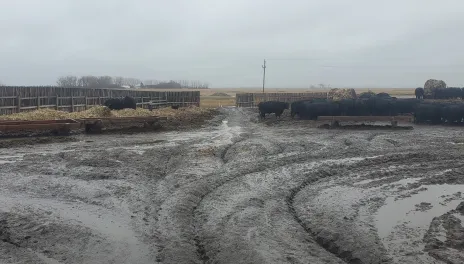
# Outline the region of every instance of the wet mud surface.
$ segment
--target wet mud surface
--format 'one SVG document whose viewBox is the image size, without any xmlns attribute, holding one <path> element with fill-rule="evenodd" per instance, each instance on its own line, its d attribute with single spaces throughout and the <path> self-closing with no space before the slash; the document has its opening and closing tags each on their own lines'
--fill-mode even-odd
<svg viewBox="0 0 464 264">
<path fill-rule="evenodd" d="M 294 121 L 285 117 L 277 121 L 273 116 L 258 122 L 257 114 L 247 109 L 224 109 L 200 129 L 168 132 L 77 136 L 72 139 L 35 145 L 19 144 L 3 147 L 0 157 L 0 263 L 464 263 L 464 257 L 464 148 L 463 127 L 416 126 L 413 130 L 321 130 L 313 121 Z"/>
</svg>

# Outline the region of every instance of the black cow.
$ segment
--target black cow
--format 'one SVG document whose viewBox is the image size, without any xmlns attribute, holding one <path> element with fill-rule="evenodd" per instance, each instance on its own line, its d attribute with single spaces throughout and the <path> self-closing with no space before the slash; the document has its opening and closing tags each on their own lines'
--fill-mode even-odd
<svg viewBox="0 0 464 264">
<path fill-rule="evenodd" d="M 464 118 L 464 105 L 460 104 L 454 104 L 450 105 L 447 105 L 442 108 L 442 115 L 443 121 L 449 123 L 453 123 L 458 122 L 456 123 L 461 123 L 463 118 Z"/>
<path fill-rule="evenodd" d="M 379 92 L 376 96 L 376 97 L 381 98 L 391 98 L 391 97 L 388 93 L 382 92 L 380 94 Z"/>
<path fill-rule="evenodd" d="M 316 120 L 318 116 L 336 116 L 340 115 L 340 107 L 338 103 L 332 102 L 304 102 L 303 105 L 302 109 L 300 113 L 300 118 L 305 119 L 307 119 Z"/>
<path fill-rule="evenodd" d="M 420 102 L 420 100 L 419 99 L 411 98 L 407 98 L 403 99 L 398 99 L 394 100 L 394 111 L 395 113 L 400 115 L 403 114 L 410 114 L 414 113 L 416 107 Z"/>
<path fill-rule="evenodd" d="M 136 102 L 134 98 L 127 96 L 125 96 L 122 100 L 124 108 L 128 108 L 135 109 L 137 108 Z"/>
<path fill-rule="evenodd" d="M 363 116 L 370 115 L 369 108 L 367 103 L 368 99 L 343 99 L 338 102 L 339 108 L 339 114 L 345 116 Z"/>
<path fill-rule="evenodd" d="M 371 98 L 367 100 L 367 104 L 369 105 L 370 114 L 376 116 L 385 116 L 396 115 L 395 106 L 395 104 L 396 100 L 390 99 L 379 98 L 375 97 L 377 98 Z"/>
<path fill-rule="evenodd" d="M 106 106 L 110 109 L 113 110 L 119 110 L 127 108 L 136 109 L 136 102 L 132 97 L 126 96 L 123 98 L 111 98 L 106 100 L 104 104 Z"/>
<path fill-rule="evenodd" d="M 306 102 L 311 103 L 314 101 L 310 99 L 308 100 L 304 100 L 296 101 L 292 103 L 291 104 L 291 117 L 293 118 L 297 115 L 301 118 L 302 111 L 304 111 L 304 105 Z"/>
<path fill-rule="evenodd" d="M 266 102 L 260 102 L 258 105 L 259 110 L 261 118 L 265 118 L 266 113 L 267 114 L 274 113 L 276 117 L 280 117 L 280 116 L 284 111 L 285 109 L 289 109 L 289 103 L 276 101 L 268 101 Z"/>
<path fill-rule="evenodd" d="M 422 103 L 418 105 L 417 106 L 414 112 L 415 123 L 424 123 L 429 122 L 433 124 L 436 124 L 441 123 L 442 109 L 442 105 L 434 103 Z"/>
<path fill-rule="evenodd" d="M 370 91 L 366 92 L 364 92 L 359 95 L 358 98 L 361 99 L 368 99 L 372 97 L 374 97 L 377 95 L 374 92 Z"/>
<path fill-rule="evenodd" d="M 424 99 L 424 88 L 419 87 L 415 89 L 415 93 L 416 99 Z"/>
</svg>

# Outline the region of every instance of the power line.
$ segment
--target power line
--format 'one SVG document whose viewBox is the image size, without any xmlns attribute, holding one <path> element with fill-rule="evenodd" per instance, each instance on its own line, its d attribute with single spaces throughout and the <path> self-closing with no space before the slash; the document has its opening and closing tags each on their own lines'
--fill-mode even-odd
<svg viewBox="0 0 464 264">
<path fill-rule="evenodd" d="M 265 82 L 266 66 L 266 61 L 264 58 L 264 62 L 262 66 L 263 70 L 263 92 L 264 94 Z"/>
<path fill-rule="evenodd" d="M 309 65 L 312 67 L 340 68 L 396 68 L 400 67 L 415 68 L 451 68 L 464 67 L 464 64 L 458 64 L 436 65 L 406 65 L 400 62 L 404 60 L 407 61 L 413 60 L 413 58 L 405 58 L 402 60 L 395 60 L 399 62 L 393 64 L 387 65 L 378 64 L 368 65 L 347 65 L 325 64 L 321 64 Z M 272 58 L 266 60 L 271 61 L 290 61 L 288 62 L 295 61 L 329 61 L 334 59 L 312 58 Z"/>
</svg>

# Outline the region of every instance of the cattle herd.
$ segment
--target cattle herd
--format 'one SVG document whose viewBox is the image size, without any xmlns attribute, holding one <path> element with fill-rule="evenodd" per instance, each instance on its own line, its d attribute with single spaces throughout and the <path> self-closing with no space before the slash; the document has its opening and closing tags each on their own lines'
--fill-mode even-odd
<svg viewBox="0 0 464 264">
<path fill-rule="evenodd" d="M 258 104 L 260 115 L 263 119 L 266 114 L 273 113 L 278 117 L 286 110 L 290 108 L 290 114 L 292 118 L 297 117 L 301 119 L 306 119 L 315 120 L 320 116 L 384 116 L 413 115 L 416 123 L 429 123 L 433 124 L 446 123 L 462 123 L 464 116 L 464 104 L 459 102 L 445 102 L 427 101 L 418 98 L 408 98 L 402 99 L 384 95 L 375 95 L 368 98 L 348 99 L 344 99 L 336 101 L 324 99 L 318 99 L 304 100 L 293 102 L 289 107 L 289 103 L 280 102 L 274 101 L 262 102 Z"/>
<path fill-rule="evenodd" d="M 428 93 L 426 95 L 424 90 L 425 89 L 420 87 L 415 89 L 415 92 L 416 98 L 421 99 L 459 99 L 457 98 L 463 99 L 464 97 L 464 88 L 455 87 L 439 88 L 430 89 Z"/>
</svg>

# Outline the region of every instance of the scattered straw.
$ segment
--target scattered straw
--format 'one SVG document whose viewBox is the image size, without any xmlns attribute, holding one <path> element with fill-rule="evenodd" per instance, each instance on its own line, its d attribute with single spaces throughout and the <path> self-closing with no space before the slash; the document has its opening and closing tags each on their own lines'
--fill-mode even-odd
<svg viewBox="0 0 464 264">
<path fill-rule="evenodd" d="M 71 113 L 49 109 L 43 109 L 32 111 L 0 116 L 0 119 L 5 120 L 45 120 L 68 119 L 94 118 L 103 117 L 119 117 L 142 116 L 156 116 L 167 117 L 168 119 L 180 121 L 193 121 L 196 119 L 201 118 L 211 113 L 211 109 L 203 108 L 194 106 L 176 109 L 173 109 L 169 107 L 157 109 L 150 111 L 146 109 L 139 108 L 135 109 L 111 110 L 104 106 L 96 106 L 84 111 Z"/>
<path fill-rule="evenodd" d="M 4 115 L 0 116 L 0 119 L 7 120 L 48 120 L 63 119 L 67 119 L 69 113 L 61 111 L 58 111 L 50 109 L 39 109 L 41 110 L 28 111 L 22 112 L 9 115 Z"/>
<path fill-rule="evenodd" d="M 87 118 L 109 117 L 110 117 L 114 116 L 113 115 L 111 110 L 105 106 L 96 106 L 87 110 L 79 112 L 68 113 L 68 118 L 76 119 Z"/>
</svg>

